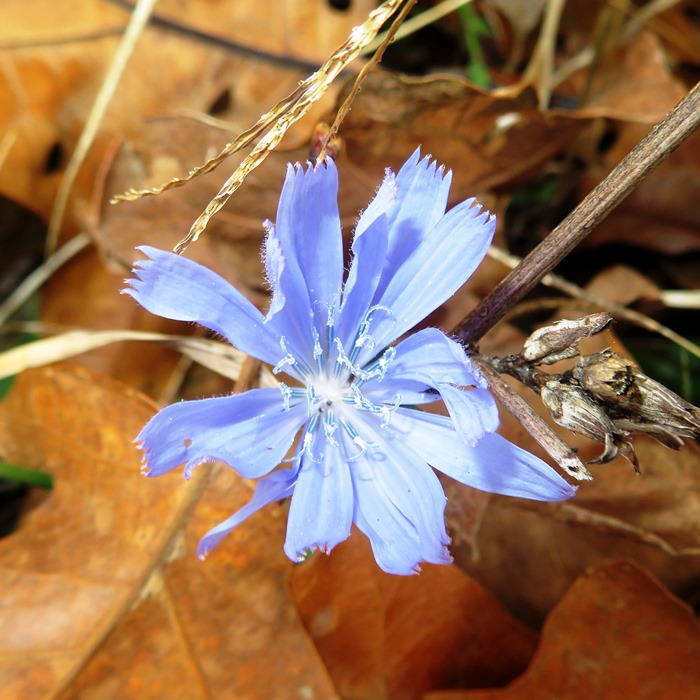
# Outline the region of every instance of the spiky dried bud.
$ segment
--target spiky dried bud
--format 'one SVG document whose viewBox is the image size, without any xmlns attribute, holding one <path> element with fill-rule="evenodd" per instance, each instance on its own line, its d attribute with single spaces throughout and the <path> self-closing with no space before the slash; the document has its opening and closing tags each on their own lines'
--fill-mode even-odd
<svg viewBox="0 0 700 700">
<path fill-rule="evenodd" d="M 560 320 L 552 325 L 541 328 L 532 333 L 525 342 L 522 353 L 523 359 L 532 364 L 552 364 L 560 360 L 574 357 L 579 354 L 578 346 L 581 340 L 596 334 L 608 327 L 612 321 L 612 315 L 602 312 L 574 320 Z"/>
<path fill-rule="evenodd" d="M 572 376 L 603 406 L 617 428 L 622 431 L 647 433 L 669 448 L 678 449 L 683 443 L 683 438 L 700 438 L 700 409 L 687 402 L 666 387 L 645 375 L 637 365 L 627 358 L 607 349 L 595 354 L 579 358 L 572 370 Z"/>
<path fill-rule="evenodd" d="M 549 410 L 555 422 L 573 432 L 584 435 L 605 445 L 603 453 L 589 463 L 602 463 L 610 461 L 621 453 L 632 463 L 637 471 L 638 465 L 635 453 L 627 431 L 622 430 L 614 424 L 601 405 L 574 381 L 563 381 L 559 376 L 546 383 L 541 390 L 541 397 L 544 404 Z"/>
</svg>

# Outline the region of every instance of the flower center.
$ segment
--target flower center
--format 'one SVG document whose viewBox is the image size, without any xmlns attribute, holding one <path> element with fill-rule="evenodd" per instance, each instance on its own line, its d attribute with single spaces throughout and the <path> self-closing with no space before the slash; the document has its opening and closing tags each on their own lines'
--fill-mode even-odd
<svg viewBox="0 0 700 700">
<path fill-rule="evenodd" d="M 325 413 L 345 402 L 352 394 L 350 387 L 347 381 L 347 376 L 332 377 L 322 374 L 313 378 L 308 387 L 308 395 L 310 412 Z"/>
</svg>

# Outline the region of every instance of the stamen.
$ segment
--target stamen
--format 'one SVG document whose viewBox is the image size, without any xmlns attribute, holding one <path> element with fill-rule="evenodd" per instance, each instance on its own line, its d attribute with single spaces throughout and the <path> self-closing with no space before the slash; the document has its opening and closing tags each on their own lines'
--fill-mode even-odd
<svg viewBox="0 0 700 700">
<path fill-rule="evenodd" d="M 311 419 L 303 438 L 302 444 L 302 448 L 296 456 L 296 461 L 301 459 L 302 455 L 306 454 L 311 461 L 318 464 L 325 462 L 325 455 L 320 458 L 314 456 L 311 450 L 311 445 L 313 441 L 313 431 L 318 421 L 317 422 L 317 416 Z"/>
<path fill-rule="evenodd" d="M 356 378 L 355 383 L 359 385 L 364 382 L 377 377 L 380 382 L 384 377 L 387 369 L 396 354 L 395 348 L 391 347 L 386 350 L 379 358 L 366 369 L 360 367 L 354 364 L 351 359 L 346 354 L 339 338 L 335 338 L 339 356 L 336 362 L 347 367 Z"/>
<path fill-rule="evenodd" d="M 308 379 L 310 372 L 306 367 L 302 366 L 296 357 L 287 349 L 286 343 L 286 339 L 283 335 L 280 339 L 280 344 L 282 351 L 285 355 L 275 366 L 272 371 L 275 375 L 282 371 L 284 367 L 291 366 L 298 373 L 301 378 Z"/>
<path fill-rule="evenodd" d="M 292 389 L 282 382 L 279 382 L 278 387 L 282 395 L 284 406 L 284 410 L 289 412 L 290 408 L 290 399 L 292 396 Z"/>
<path fill-rule="evenodd" d="M 400 407 L 401 403 L 401 394 L 396 394 L 394 398 L 392 407 L 385 404 L 381 406 L 380 412 L 382 416 L 382 419 L 380 425 L 381 428 L 386 428 L 389 424 L 392 414 Z"/>
<path fill-rule="evenodd" d="M 359 453 L 355 455 L 346 457 L 349 463 L 355 461 L 364 455 L 369 448 L 373 449 L 378 447 L 378 444 L 373 442 L 364 440 L 357 432 L 353 426 L 346 421 L 342 421 L 342 425 L 352 440 L 353 444 L 357 445 L 360 449 Z"/>
<path fill-rule="evenodd" d="M 376 305 L 369 308 L 360 325 L 358 336 L 355 342 L 350 356 L 353 363 L 362 348 L 367 346 L 372 350 L 375 346 L 375 342 L 369 333 L 369 329 L 372 314 L 376 311 L 384 311 L 392 318 L 394 313 L 387 307 L 382 305 Z"/>
<path fill-rule="evenodd" d="M 393 405 L 389 405 L 381 403 L 377 404 L 370 401 L 363 396 L 357 384 L 352 384 L 351 389 L 353 396 L 345 399 L 346 403 L 352 403 L 356 408 L 360 408 L 373 414 L 382 416 L 381 427 L 384 428 L 388 426 L 391 416 L 401 405 L 402 398 L 400 394 L 396 394 L 393 400 Z"/>
<path fill-rule="evenodd" d="M 318 332 L 314 326 L 311 327 L 314 342 L 313 349 L 313 355 L 319 369 L 323 370 L 321 359 L 323 357 L 324 353 L 320 343 L 320 337 Z"/>
<path fill-rule="evenodd" d="M 323 426 L 325 436 L 331 445 L 339 448 L 339 444 L 336 438 L 334 437 L 334 433 L 337 431 L 338 425 L 337 421 L 332 411 L 328 411 L 325 416 Z"/>
<path fill-rule="evenodd" d="M 363 382 L 370 378 L 376 378 L 380 381 L 383 379 L 389 366 L 393 360 L 396 354 L 396 349 L 393 347 L 389 347 L 379 358 L 362 370 L 369 375 L 368 377 L 360 376 L 360 378 Z"/>
</svg>

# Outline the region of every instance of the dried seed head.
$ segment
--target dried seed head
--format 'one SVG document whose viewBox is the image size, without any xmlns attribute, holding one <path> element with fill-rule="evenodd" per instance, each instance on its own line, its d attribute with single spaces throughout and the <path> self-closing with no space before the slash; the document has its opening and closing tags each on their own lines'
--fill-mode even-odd
<svg viewBox="0 0 700 700">
<path fill-rule="evenodd" d="M 533 364 L 552 364 L 560 360 L 574 357 L 579 354 L 578 346 L 581 340 L 600 332 L 609 326 L 612 321 L 612 316 L 607 313 L 598 313 L 574 320 L 562 320 L 533 332 L 525 342 L 522 353 L 523 360 Z"/>
<path fill-rule="evenodd" d="M 616 426 L 599 403 L 574 381 L 561 381 L 561 375 L 548 382 L 541 389 L 541 399 L 549 410 L 555 422 L 573 432 L 584 435 L 605 445 L 603 453 L 590 463 L 602 463 L 610 461 L 622 453 L 634 466 L 638 472 L 638 464 L 628 432 Z"/>
<path fill-rule="evenodd" d="M 637 365 L 627 358 L 609 350 L 605 350 L 596 354 L 579 358 L 572 370 L 572 376 L 603 406 L 617 428 L 623 431 L 647 433 L 668 447 L 678 449 L 683 443 L 682 438 L 700 438 L 700 409 L 687 402 L 666 387 L 645 375 Z"/>
</svg>

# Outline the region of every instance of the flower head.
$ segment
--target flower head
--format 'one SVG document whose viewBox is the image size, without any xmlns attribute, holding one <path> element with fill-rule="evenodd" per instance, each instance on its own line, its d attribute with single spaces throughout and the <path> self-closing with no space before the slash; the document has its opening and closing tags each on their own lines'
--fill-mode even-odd
<svg viewBox="0 0 700 700">
<path fill-rule="evenodd" d="M 328 551 L 349 536 L 353 521 L 369 538 L 377 561 L 384 571 L 409 575 L 421 562 L 444 563 L 451 561 L 444 521 L 445 494 L 431 466 L 466 484 L 489 492 L 542 500 L 562 500 L 575 490 L 542 461 L 496 434 L 498 411 L 485 383 L 460 345 L 435 328 L 427 328 L 391 345 L 457 291 L 483 259 L 494 233 L 495 220 L 470 199 L 445 212 L 451 175 L 416 151 L 395 176 L 389 169 L 373 200 L 356 223 L 348 275 L 344 278 L 343 244 L 337 201 L 337 170 L 332 160 L 316 167 L 288 166 L 275 223 L 267 222 L 264 255 L 273 297 L 266 317 L 225 280 L 192 260 L 149 247 L 140 248 L 149 258 L 138 262 L 127 292 L 152 313 L 171 319 L 194 321 L 226 337 L 236 348 L 271 365 L 284 380 L 277 389 L 262 388 L 231 396 L 176 403 L 160 411 L 139 434 L 148 476 L 157 476 L 183 464 L 186 477 L 199 464 L 220 459 L 246 478 L 259 479 L 252 501 L 203 537 L 197 553 L 203 557 L 231 530 L 266 504 L 291 496 L 285 551 L 295 561 L 316 549 Z M 442 399 L 450 416 L 428 414 L 415 407 Z M 285 458 L 298 436 L 292 458 Z"/>
</svg>

